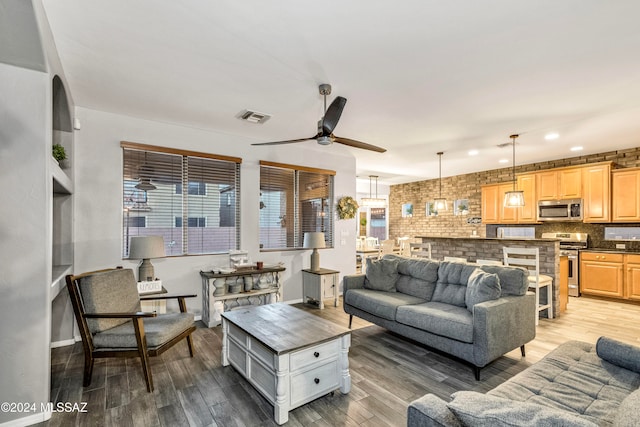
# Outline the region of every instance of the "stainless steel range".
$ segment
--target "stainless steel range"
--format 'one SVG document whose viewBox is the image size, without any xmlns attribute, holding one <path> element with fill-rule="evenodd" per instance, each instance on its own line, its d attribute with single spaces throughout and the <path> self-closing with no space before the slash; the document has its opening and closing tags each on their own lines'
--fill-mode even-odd
<svg viewBox="0 0 640 427">
<path fill-rule="evenodd" d="M 569 264 L 568 295 L 576 297 L 580 295 L 579 288 L 579 250 L 587 248 L 588 233 L 542 233 L 542 238 L 553 238 L 560 239 L 560 254 L 568 257 Z"/>
</svg>

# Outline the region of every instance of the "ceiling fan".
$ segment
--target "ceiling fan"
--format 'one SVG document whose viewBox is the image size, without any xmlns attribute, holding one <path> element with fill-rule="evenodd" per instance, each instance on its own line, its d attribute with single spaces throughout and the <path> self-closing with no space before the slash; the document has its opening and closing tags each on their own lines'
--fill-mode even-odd
<svg viewBox="0 0 640 427">
<path fill-rule="evenodd" d="M 332 133 L 340 118 L 345 105 L 346 105 L 347 99 L 343 97 L 337 96 L 327 108 L 326 101 L 327 95 L 331 94 L 331 84 L 321 84 L 319 87 L 320 94 L 324 96 L 324 116 L 318 122 L 318 133 L 311 137 L 298 139 L 261 143 L 255 143 L 250 145 L 276 145 L 294 143 L 310 140 L 315 140 L 322 145 L 329 145 L 334 142 L 353 147 L 383 153 L 386 149 L 370 144 L 347 138 L 336 136 Z"/>
</svg>

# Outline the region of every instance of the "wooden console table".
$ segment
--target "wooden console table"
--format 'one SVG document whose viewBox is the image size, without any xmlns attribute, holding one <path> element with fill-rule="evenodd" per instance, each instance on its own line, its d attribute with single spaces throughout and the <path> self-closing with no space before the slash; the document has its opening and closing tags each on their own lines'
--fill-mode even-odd
<svg viewBox="0 0 640 427">
<path fill-rule="evenodd" d="M 284 266 L 259 269 L 251 269 L 226 273 L 215 273 L 211 271 L 200 271 L 203 286 L 202 309 L 202 320 L 209 328 L 221 324 L 221 314 L 236 307 L 246 305 L 261 305 L 273 303 L 282 299 L 279 273 L 285 270 Z M 229 293 L 227 284 L 242 282 L 241 291 L 236 293 Z M 226 290 L 221 293 L 214 282 L 218 280 L 224 280 Z M 244 291 L 244 282 L 248 278 L 253 284 L 250 291 Z M 255 286 L 265 280 L 268 286 L 263 288 Z"/>
</svg>

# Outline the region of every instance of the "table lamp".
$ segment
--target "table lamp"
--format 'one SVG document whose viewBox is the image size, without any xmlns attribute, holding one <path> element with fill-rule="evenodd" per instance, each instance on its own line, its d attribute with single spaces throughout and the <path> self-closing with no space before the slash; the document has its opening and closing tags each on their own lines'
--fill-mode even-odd
<svg viewBox="0 0 640 427">
<path fill-rule="evenodd" d="M 323 232 L 311 232 L 307 233 L 304 233 L 304 237 L 303 248 L 312 248 L 313 250 L 311 256 L 311 265 L 310 269 L 313 271 L 320 271 L 319 262 L 319 253 L 317 249 L 326 247 L 325 242 L 325 237 Z"/>
<path fill-rule="evenodd" d="M 155 279 L 154 268 L 150 260 L 152 258 L 160 258 L 165 257 L 164 242 L 162 236 L 136 236 L 130 238 L 129 259 L 142 259 L 139 269 L 138 280 L 141 281 L 150 281 Z"/>
</svg>

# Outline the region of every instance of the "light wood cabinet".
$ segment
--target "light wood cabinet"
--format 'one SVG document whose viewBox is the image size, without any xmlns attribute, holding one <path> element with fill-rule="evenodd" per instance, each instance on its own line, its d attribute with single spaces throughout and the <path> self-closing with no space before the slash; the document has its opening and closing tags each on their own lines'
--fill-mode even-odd
<svg viewBox="0 0 640 427">
<path fill-rule="evenodd" d="M 569 265 L 569 260 L 567 256 L 560 256 L 559 269 L 560 278 L 559 289 L 559 309 L 560 313 L 565 312 L 567 308 L 569 296 L 568 287 Z"/>
<path fill-rule="evenodd" d="M 626 274 L 625 291 L 625 298 L 633 300 L 640 300 L 640 255 L 625 255 L 626 258 L 625 263 Z"/>
<path fill-rule="evenodd" d="M 554 200 L 558 199 L 558 175 L 557 171 L 553 170 L 538 172 L 536 175 L 536 184 L 537 200 Z"/>
<path fill-rule="evenodd" d="M 611 218 L 610 205 L 611 207 L 611 162 L 604 164 L 596 164 L 582 168 L 583 194 L 583 222 L 610 222 Z"/>
<path fill-rule="evenodd" d="M 503 183 L 483 186 L 481 189 L 481 201 L 482 223 L 487 224 L 505 224 L 518 222 L 518 212 L 519 208 L 505 208 L 503 204 L 505 192 L 513 190 L 513 182 L 509 183 Z"/>
<path fill-rule="evenodd" d="M 537 209 L 536 186 L 536 174 L 532 173 L 533 174 L 525 174 L 517 176 L 517 185 L 518 189 L 523 191 L 524 193 L 525 206 L 520 208 L 518 214 L 518 223 L 535 223 L 537 220 Z"/>
<path fill-rule="evenodd" d="M 620 298 L 624 297 L 624 254 L 592 252 L 582 252 L 580 256 L 580 291 L 585 294 L 597 295 Z"/>
<path fill-rule="evenodd" d="M 581 198 L 583 194 L 582 181 L 582 168 L 574 168 L 570 169 L 566 169 L 558 171 L 558 199 L 574 199 Z"/>
<path fill-rule="evenodd" d="M 630 168 L 628 169 L 615 170 L 611 172 L 612 182 L 612 222 L 640 222 L 640 168 Z"/>
</svg>

